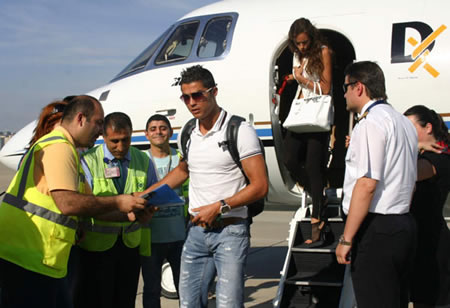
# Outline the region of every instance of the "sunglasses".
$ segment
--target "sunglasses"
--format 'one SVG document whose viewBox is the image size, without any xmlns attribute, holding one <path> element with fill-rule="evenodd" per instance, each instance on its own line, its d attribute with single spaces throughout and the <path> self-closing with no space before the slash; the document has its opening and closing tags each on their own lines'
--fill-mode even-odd
<svg viewBox="0 0 450 308">
<path fill-rule="evenodd" d="M 61 104 L 57 104 L 59 105 L 55 105 L 51 113 L 51 114 L 55 114 L 61 112 L 63 112 L 65 108 L 65 105 Z"/>
<path fill-rule="evenodd" d="M 355 82 L 345 83 L 343 85 L 343 93 L 345 94 L 347 91 L 349 86 L 352 85 L 356 84 L 358 81 L 353 81 Z"/>
<path fill-rule="evenodd" d="M 187 104 L 190 102 L 191 98 L 196 102 L 198 102 L 205 99 L 206 98 L 205 94 L 209 93 L 211 90 L 215 88 L 216 87 L 212 87 L 204 91 L 200 91 L 189 94 L 184 94 L 180 96 L 180 100 Z"/>
</svg>

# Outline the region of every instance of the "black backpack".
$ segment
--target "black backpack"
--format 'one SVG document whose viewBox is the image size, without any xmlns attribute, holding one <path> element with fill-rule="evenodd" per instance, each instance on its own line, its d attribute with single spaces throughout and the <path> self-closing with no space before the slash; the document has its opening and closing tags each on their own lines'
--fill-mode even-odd
<svg viewBox="0 0 450 308">
<path fill-rule="evenodd" d="M 236 164 L 240 169 L 246 180 L 247 184 L 249 184 L 249 181 L 242 167 L 239 154 L 237 147 L 237 140 L 240 123 L 247 120 L 246 119 L 235 115 L 232 115 L 228 123 L 226 134 L 226 139 L 225 144 L 232 158 Z M 184 159 L 187 160 L 188 156 L 188 148 L 191 134 L 196 124 L 196 120 L 197 119 L 193 118 L 185 124 L 181 133 L 180 140 L 181 149 Z M 261 213 L 264 209 L 264 198 L 247 205 L 248 210 L 248 214 L 250 223 L 252 222 L 252 217 L 256 216 Z M 260 139 L 259 140 L 260 144 L 262 153 L 264 158 L 265 158 L 264 146 Z"/>
</svg>

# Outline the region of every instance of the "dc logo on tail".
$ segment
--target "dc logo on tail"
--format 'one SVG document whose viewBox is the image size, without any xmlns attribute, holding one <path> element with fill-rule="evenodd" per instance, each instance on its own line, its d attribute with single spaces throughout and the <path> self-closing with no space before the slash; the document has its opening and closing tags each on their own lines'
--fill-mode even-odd
<svg viewBox="0 0 450 308">
<path fill-rule="evenodd" d="M 445 25 L 441 25 L 438 29 L 434 30 L 428 25 L 422 22 L 407 22 L 403 23 L 394 23 L 392 29 L 391 59 L 391 63 L 399 63 L 412 62 L 411 66 L 407 69 L 413 74 L 420 66 L 435 78 L 441 73 L 426 61 L 434 47 L 436 38 L 447 28 Z M 416 30 L 420 35 L 421 41 L 419 42 L 411 36 L 406 39 L 406 29 L 409 28 Z M 406 42 L 412 47 L 414 48 L 411 54 L 405 56 L 405 44 Z"/>
</svg>

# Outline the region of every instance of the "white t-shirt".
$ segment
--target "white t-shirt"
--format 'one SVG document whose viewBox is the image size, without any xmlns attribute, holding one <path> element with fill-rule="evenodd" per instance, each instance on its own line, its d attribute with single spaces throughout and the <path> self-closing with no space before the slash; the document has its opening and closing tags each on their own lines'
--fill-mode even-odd
<svg viewBox="0 0 450 308">
<path fill-rule="evenodd" d="M 189 184 L 189 211 L 191 215 L 195 215 L 192 209 L 202 206 L 208 205 L 218 201 L 232 196 L 245 187 L 246 183 L 244 176 L 234 161 L 226 147 L 222 145 L 226 138 L 226 128 L 231 115 L 222 110 L 218 119 L 211 130 L 204 135 L 200 132 L 197 119 L 196 126 L 192 132 L 188 146 L 188 164 L 190 181 Z M 261 154 L 261 150 L 258 138 L 255 129 L 246 122 L 242 122 L 239 128 L 237 145 L 241 161 L 255 155 Z M 247 218 L 247 207 L 243 206 L 234 209 L 222 216 Z"/>
<path fill-rule="evenodd" d="M 378 181 L 375 193 L 368 212 L 383 214 L 401 214 L 409 212 L 409 208 L 417 176 L 417 167 L 418 145 L 417 133 L 411 121 L 387 104 L 381 104 L 373 107 L 365 118 L 360 121 L 354 128 L 346 157 L 346 172 L 345 170 L 343 208 L 345 213 L 348 213 L 353 189 L 357 180 L 362 177 L 367 177 Z M 374 101 L 369 101 L 363 108 L 359 116 L 361 116 Z"/>
</svg>

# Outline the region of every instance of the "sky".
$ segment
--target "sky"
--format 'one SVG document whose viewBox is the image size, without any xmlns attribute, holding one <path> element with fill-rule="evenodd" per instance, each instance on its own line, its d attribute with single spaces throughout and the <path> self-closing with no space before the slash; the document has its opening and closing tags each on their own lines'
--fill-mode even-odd
<svg viewBox="0 0 450 308">
<path fill-rule="evenodd" d="M 218 1 L 216 0 L 0 0 L 0 131 L 8 131 L 15 132 L 37 118 L 42 108 L 52 101 L 69 95 L 85 93 L 107 83 L 116 75 L 156 38 L 173 23 L 187 13 L 197 8 Z"/>
</svg>

